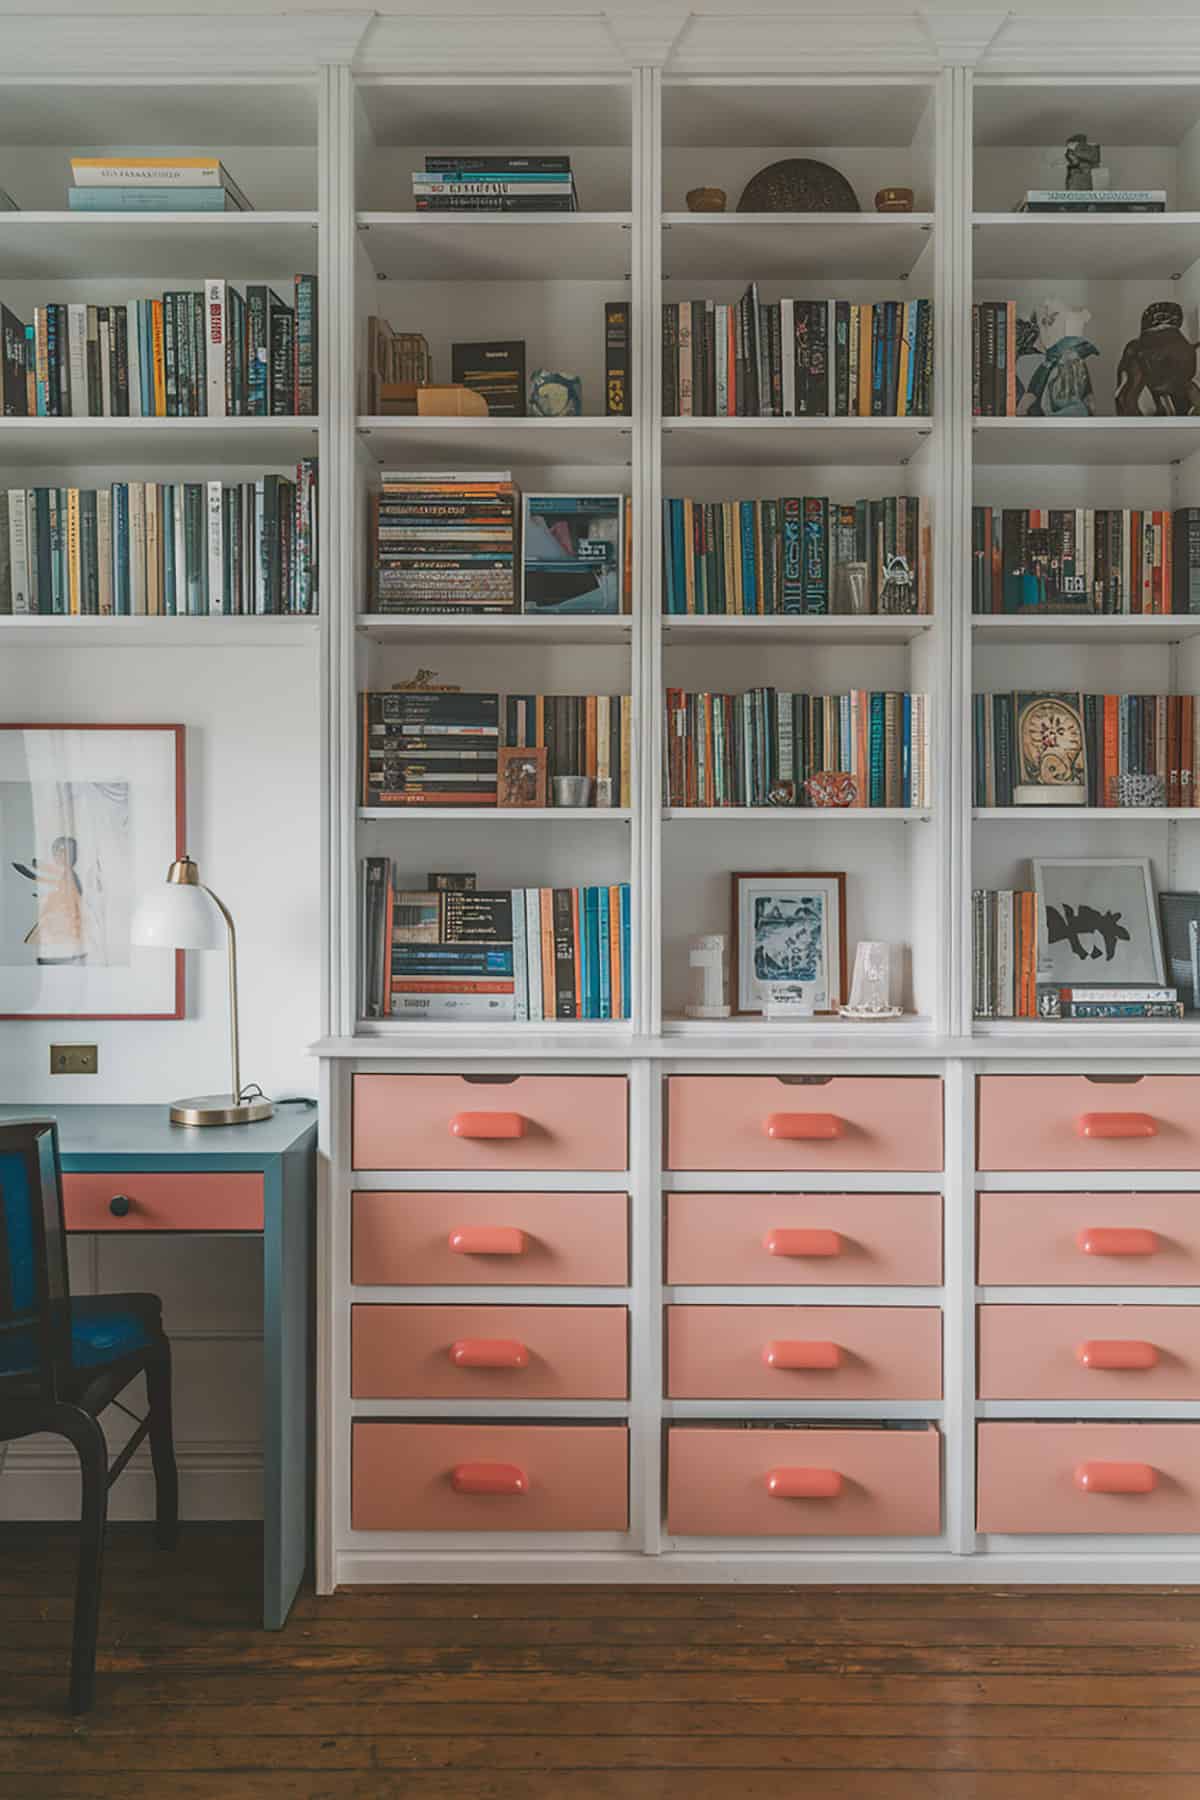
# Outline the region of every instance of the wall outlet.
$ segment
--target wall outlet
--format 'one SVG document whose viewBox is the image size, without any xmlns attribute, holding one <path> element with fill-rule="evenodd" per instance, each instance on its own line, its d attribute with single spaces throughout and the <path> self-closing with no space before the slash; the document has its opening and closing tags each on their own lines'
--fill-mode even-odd
<svg viewBox="0 0 1200 1800">
<path fill-rule="evenodd" d="M 94 1044 L 50 1044 L 50 1074 L 95 1075 L 98 1071 L 98 1046 Z"/>
</svg>

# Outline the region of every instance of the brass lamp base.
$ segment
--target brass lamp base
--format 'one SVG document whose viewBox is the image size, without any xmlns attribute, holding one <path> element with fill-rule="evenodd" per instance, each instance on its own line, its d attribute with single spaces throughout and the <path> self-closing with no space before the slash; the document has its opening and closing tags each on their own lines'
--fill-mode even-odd
<svg viewBox="0 0 1200 1800">
<path fill-rule="evenodd" d="M 246 1100 L 235 1099 L 232 1094 L 215 1094 L 188 1098 L 172 1104 L 169 1116 L 172 1123 L 191 1126 L 209 1126 L 247 1124 L 267 1119 L 273 1115 L 274 1105 L 268 1098 L 257 1098 Z"/>
</svg>

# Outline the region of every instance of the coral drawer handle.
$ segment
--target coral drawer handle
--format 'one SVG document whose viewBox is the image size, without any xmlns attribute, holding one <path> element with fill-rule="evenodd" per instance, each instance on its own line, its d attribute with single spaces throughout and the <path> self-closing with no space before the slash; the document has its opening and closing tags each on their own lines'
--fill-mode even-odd
<svg viewBox="0 0 1200 1800">
<path fill-rule="evenodd" d="M 766 1479 L 767 1492 L 771 1498 L 788 1499 L 836 1499 L 841 1496 L 843 1481 L 840 1472 L 830 1468 L 782 1467 L 769 1470 Z"/>
<path fill-rule="evenodd" d="M 494 1496 L 506 1495 L 522 1496 L 529 1492 L 529 1480 L 525 1471 L 516 1465 L 498 1463 L 477 1462 L 458 1464 L 451 1473 L 451 1483 L 455 1493 Z"/>
<path fill-rule="evenodd" d="M 1082 1463 L 1075 1468 L 1074 1477 L 1076 1487 L 1087 1493 L 1120 1494 L 1145 1494 L 1153 1492 L 1157 1485 L 1157 1473 L 1152 1466 L 1141 1463 L 1099 1462 Z"/>
<path fill-rule="evenodd" d="M 770 1368 L 789 1370 L 834 1370 L 841 1366 L 841 1349 L 836 1343 L 827 1341 L 774 1340 L 763 1347 L 762 1360 Z"/>
<path fill-rule="evenodd" d="M 823 1229 L 777 1228 L 770 1231 L 763 1240 L 764 1247 L 773 1257 L 826 1258 L 837 1257 L 841 1252 L 841 1240 L 838 1232 Z"/>
<path fill-rule="evenodd" d="M 764 1121 L 765 1136 L 773 1140 L 833 1140 L 842 1136 L 844 1128 L 842 1119 L 832 1113 L 776 1113 L 768 1116 Z"/>
<path fill-rule="evenodd" d="M 1077 1134 L 1086 1139 L 1121 1139 L 1152 1138 L 1158 1134 L 1157 1121 L 1150 1114 L 1133 1112 L 1115 1113 L 1086 1113 L 1079 1116 L 1076 1122 Z"/>
<path fill-rule="evenodd" d="M 1143 1370 L 1155 1368 L 1159 1360 L 1157 1347 L 1149 1342 L 1134 1340 L 1091 1340 L 1080 1343 L 1076 1352 L 1077 1361 L 1085 1368 L 1099 1370 Z"/>
<path fill-rule="evenodd" d="M 450 1347 L 450 1357 L 455 1366 L 461 1368 L 526 1368 L 530 1360 L 527 1346 L 517 1340 L 489 1339 L 465 1339 L 456 1341 Z"/>
<path fill-rule="evenodd" d="M 1140 1256 L 1156 1254 L 1158 1247 L 1156 1232 L 1141 1228 L 1115 1228 L 1086 1228 L 1077 1235 L 1076 1242 L 1079 1249 L 1085 1254 L 1093 1256 Z"/>
<path fill-rule="evenodd" d="M 468 1226 L 454 1229 L 449 1235 L 448 1244 L 451 1251 L 463 1255 L 496 1256 L 521 1256 L 526 1250 L 526 1234 L 519 1228 L 499 1226 Z"/>
<path fill-rule="evenodd" d="M 451 1119 L 449 1127 L 451 1135 L 466 1139 L 521 1139 L 526 1133 L 526 1120 L 521 1114 L 512 1112 L 480 1112 L 460 1112 Z"/>
</svg>

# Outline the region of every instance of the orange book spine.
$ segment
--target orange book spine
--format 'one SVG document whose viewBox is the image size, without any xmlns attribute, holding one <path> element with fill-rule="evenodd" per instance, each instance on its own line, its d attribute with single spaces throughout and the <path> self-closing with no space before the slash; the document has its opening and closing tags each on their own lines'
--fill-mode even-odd
<svg viewBox="0 0 1200 1800">
<path fill-rule="evenodd" d="M 1118 730 L 1118 697 L 1114 694 L 1104 694 L 1103 699 L 1103 727 L 1102 784 L 1098 803 L 1102 807 L 1112 804 L 1116 791 L 1119 753 Z"/>
<path fill-rule="evenodd" d="M 553 921 L 553 889 L 542 887 L 539 891 L 540 911 L 541 976 L 542 981 L 544 1016 L 552 1019 L 555 1015 L 555 979 Z"/>
<path fill-rule="evenodd" d="M 571 889 L 572 901 L 572 958 L 575 986 L 575 1005 L 574 1018 L 581 1019 L 583 1015 L 583 1000 L 579 889 Z"/>
<path fill-rule="evenodd" d="M 153 369 L 154 407 L 155 416 L 166 416 L 165 368 L 163 306 L 162 301 L 152 301 L 151 306 L 151 326 Z"/>
<path fill-rule="evenodd" d="M 401 978 L 390 983 L 389 993 L 410 994 L 454 994 L 458 995 L 475 994 L 513 994 L 515 982 L 510 978 L 447 980 L 411 978 Z"/>
<path fill-rule="evenodd" d="M 858 399 L 858 416 L 871 417 L 872 358 L 873 350 L 873 306 L 869 303 L 863 303 L 859 309 Z"/>
<path fill-rule="evenodd" d="M 597 718 L 597 695 L 587 695 L 585 701 L 584 732 L 584 750 L 585 758 L 583 772 L 595 782 L 598 771 Z"/>
<path fill-rule="evenodd" d="M 1005 416 L 1016 417 L 1017 406 L 1016 385 L 1016 364 L 1017 358 L 1016 335 L 1016 302 L 1011 300 L 1006 303 L 1006 381 Z"/>
<path fill-rule="evenodd" d="M 610 886 L 608 890 L 609 954 L 612 1018 L 619 1019 L 623 1017 L 623 999 L 621 975 L 620 937 L 620 894 L 618 886 Z"/>
<path fill-rule="evenodd" d="M 538 748 L 545 747 L 545 696 L 540 694 L 535 697 L 535 727 L 536 733 L 533 747 Z"/>
<path fill-rule="evenodd" d="M 853 695 L 853 703 L 857 714 L 855 755 L 856 793 L 855 806 L 864 808 L 868 806 L 870 781 L 869 768 L 869 694 L 860 690 Z"/>
</svg>

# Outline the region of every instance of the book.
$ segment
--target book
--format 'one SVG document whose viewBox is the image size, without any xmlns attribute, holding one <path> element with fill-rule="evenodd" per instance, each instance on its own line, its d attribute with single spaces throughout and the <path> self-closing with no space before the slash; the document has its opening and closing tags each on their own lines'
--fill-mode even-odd
<svg viewBox="0 0 1200 1800">
<path fill-rule="evenodd" d="M 205 156 L 189 157 L 152 156 L 148 157 L 71 157 L 72 178 L 76 188 L 123 188 L 138 187 L 224 189 L 240 210 L 252 210 L 250 202 L 219 159 Z"/>
<path fill-rule="evenodd" d="M 624 543 L 622 495 L 547 495 L 538 493 L 525 495 L 522 537 L 522 611 L 532 614 L 618 614 L 622 609 L 624 584 L 622 564 Z"/>
<path fill-rule="evenodd" d="M 69 210 L 93 212 L 235 212 L 243 210 L 230 192 L 224 188 L 178 187 L 96 187 L 69 188 L 67 197 Z"/>
<path fill-rule="evenodd" d="M 631 362 L 630 307 L 627 301 L 605 302 L 604 316 L 605 336 L 605 411 L 608 416 L 629 416 L 631 408 Z"/>
<path fill-rule="evenodd" d="M 452 381 L 482 395 L 487 403 L 489 416 L 524 417 L 526 412 L 526 379 L 525 344 L 521 339 L 480 343 L 456 343 L 452 345 Z"/>
<path fill-rule="evenodd" d="M 1088 213 L 1123 212 L 1163 212 L 1166 208 L 1166 190 L 1116 190 L 1102 189 L 1086 190 L 1054 189 L 1028 190 L 1018 210 L 1033 212 L 1065 212 Z"/>
<path fill-rule="evenodd" d="M 516 610 L 518 601 L 517 512 L 519 497 L 508 471 L 475 473 L 439 472 L 428 474 L 385 471 L 370 504 L 371 559 L 374 572 L 374 607 L 381 612 L 451 613 L 456 612 L 499 613 Z"/>
</svg>

